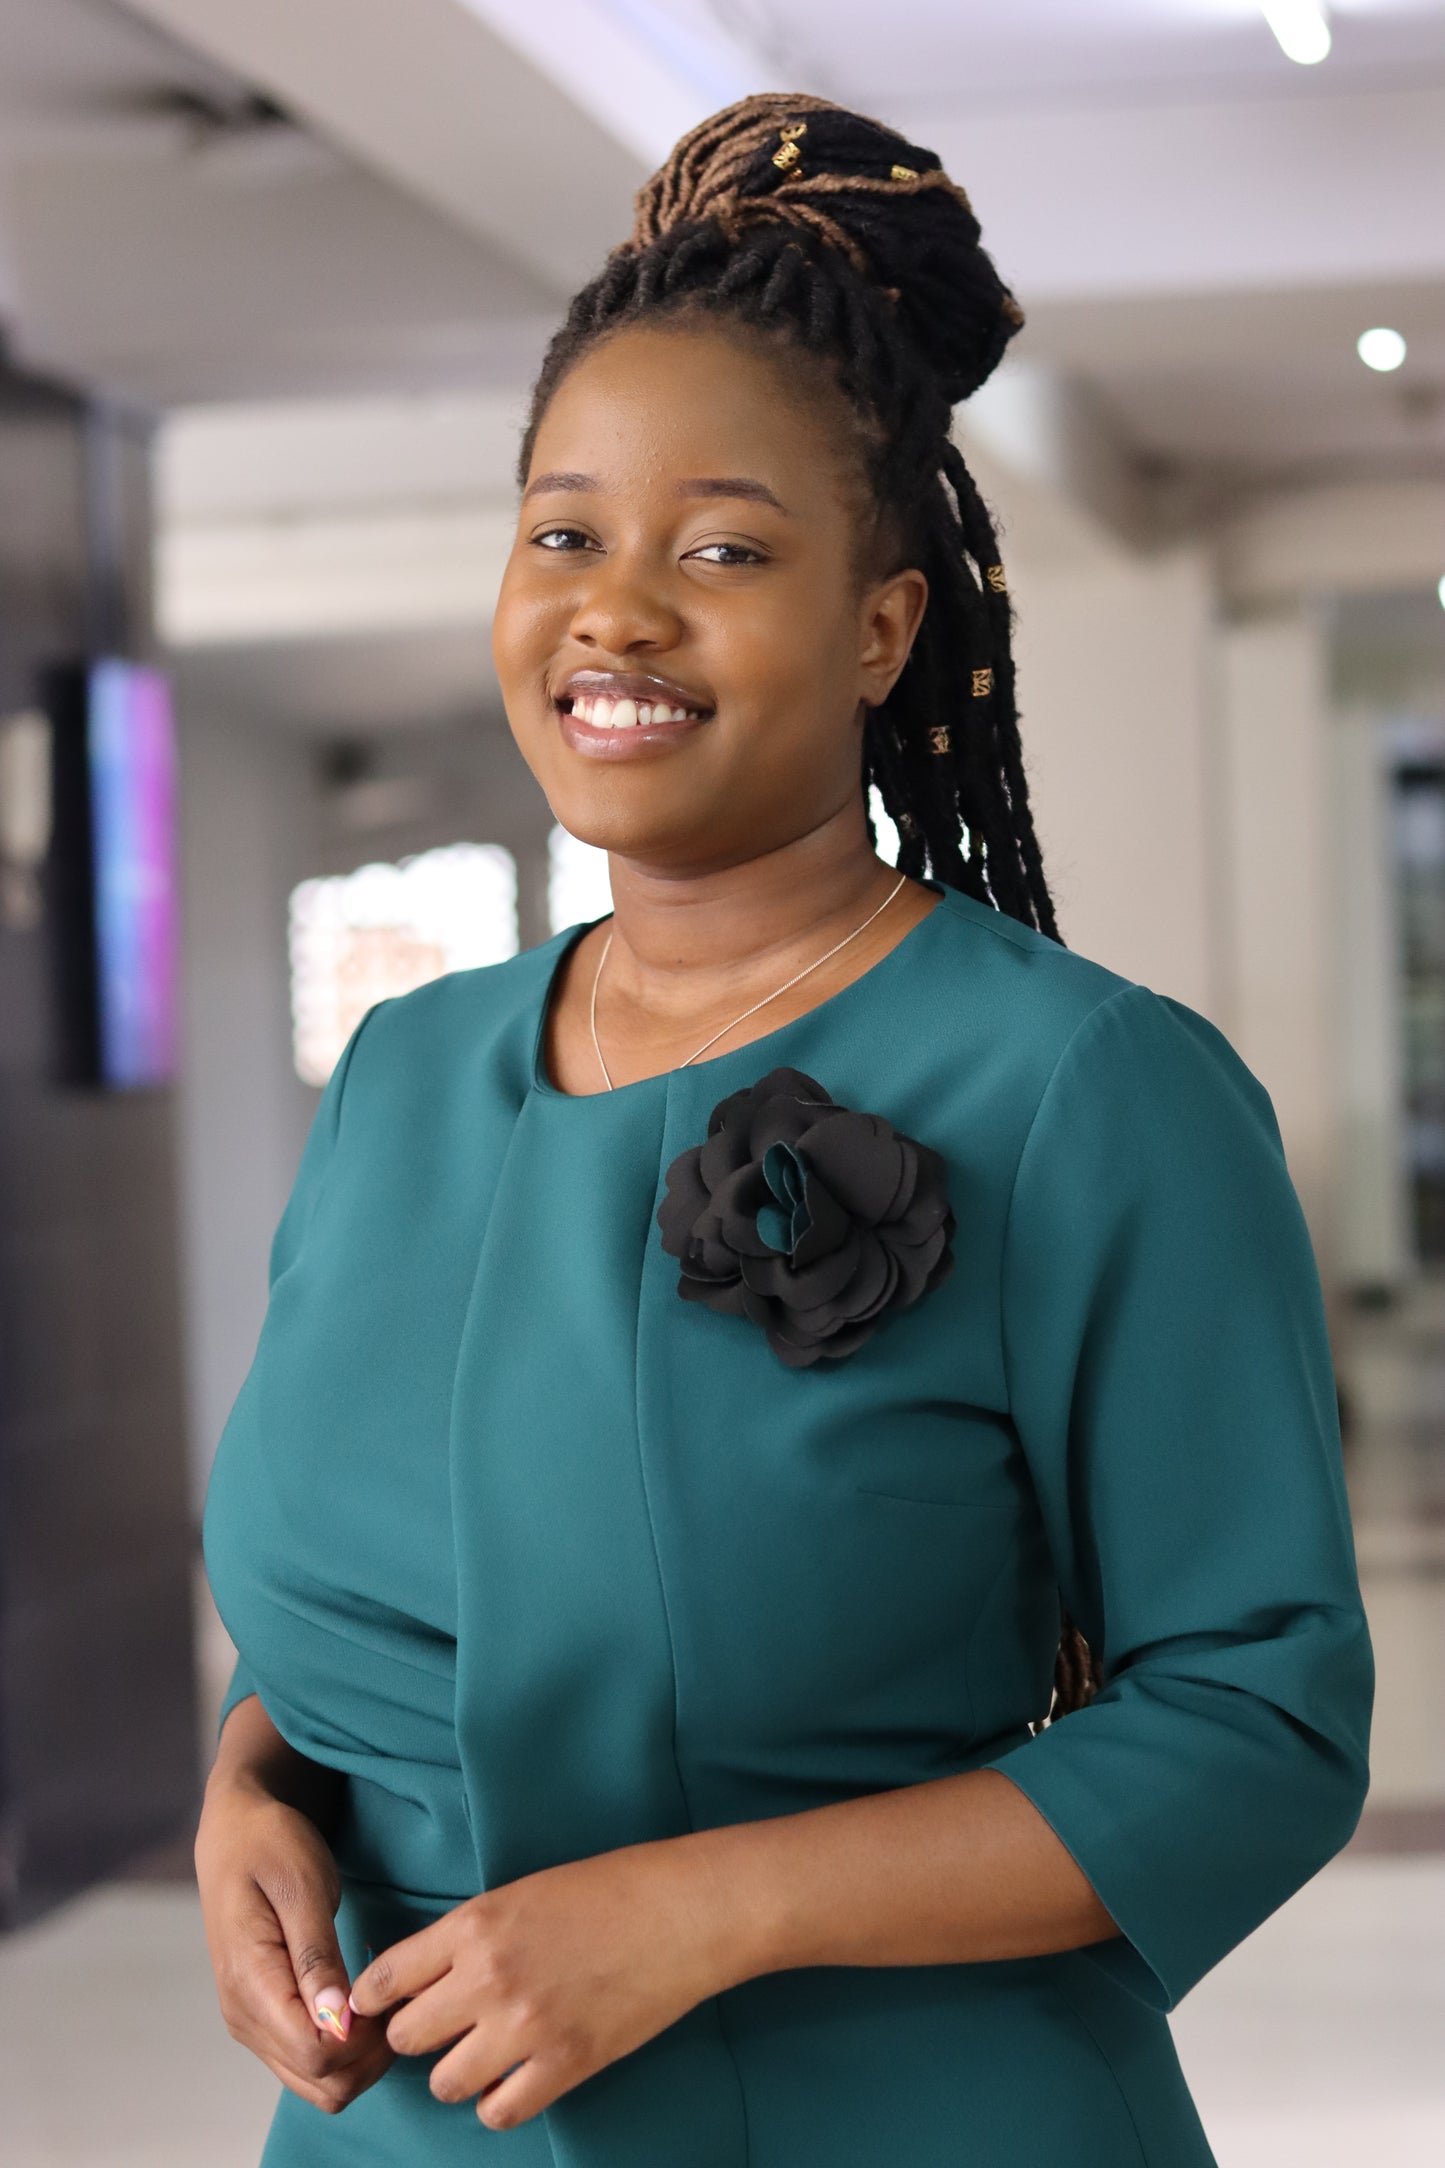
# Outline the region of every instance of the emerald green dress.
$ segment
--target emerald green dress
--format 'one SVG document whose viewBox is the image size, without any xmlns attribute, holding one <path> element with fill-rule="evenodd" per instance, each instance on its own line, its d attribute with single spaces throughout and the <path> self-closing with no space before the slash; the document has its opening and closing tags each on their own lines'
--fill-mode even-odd
<svg viewBox="0 0 1445 2168">
<path fill-rule="evenodd" d="M 430 2058 L 403 2059 L 336 2119 L 282 2093 L 265 2168 L 1012 2168 L 1202 2168 L 1212 2157 L 1171 2046 L 1167 2009 L 1347 1841 L 1364 1798 L 1372 1664 L 1355 1571 L 1320 1282 L 1266 1091 L 1204 1018 L 950 889 L 889 954 L 809 1013 L 732 1052 L 591 1097 L 559 1093 L 544 1073 L 543 1018 L 559 964 L 586 928 L 374 1007 L 325 1090 L 273 1248 L 270 1302 L 255 1358 L 219 1445 L 203 1528 L 212 1590 L 241 1656 L 226 1706 L 252 1691 L 299 1751 L 346 1774 L 340 1936 L 351 1967 L 474 1894 L 556 1863 L 690 1830 L 767 1817 L 985 1766 L 1005 1772 L 1059 1834 L 1122 1931 L 1119 1939 L 1071 1954 L 1004 1963 L 790 1970 L 733 1987 L 509 2133 L 429 2094 Z M 783 1065 L 941 1157 L 954 1265 L 837 1359 L 787 1362 L 757 1318 L 685 1299 L 657 1219 L 670 1171 L 707 1138 L 714 1107 Z M 1043 1731 L 1062 1597 L 1106 1667 L 1099 1697 Z"/>
</svg>

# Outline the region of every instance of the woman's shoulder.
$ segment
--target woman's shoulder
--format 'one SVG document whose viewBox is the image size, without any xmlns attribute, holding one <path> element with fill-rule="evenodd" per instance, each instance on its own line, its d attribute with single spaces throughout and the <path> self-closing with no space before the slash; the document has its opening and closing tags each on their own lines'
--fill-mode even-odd
<svg viewBox="0 0 1445 2168">
<path fill-rule="evenodd" d="M 521 1081 L 528 1071 L 548 989 L 563 949 L 580 931 L 576 924 L 497 963 L 446 972 L 405 993 L 381 999 L 368 1011 L 353 1039 L 352 1071 L 425 1078 L 433 1090 L 446 1072 L 457 1073 L 474 1059 L 509 1058 Z"/>
<path fill-rule="evenodd" d="M 945 890 L 938 912 L 940 933 L 955 959 L 970 996 L 946 1008 L 973 1037 L 981 1022 L 1012 1072 L 1011 1087 L 1036 1103 L 1051 1086 L 1151 1103 L 1166 1098 L 1232 1095 L 1269 1129 L 1276 1127 L 1269 1095 L 1222 1029 L 1196 1006 L 1111 968 L 958 891 Z"/>
</svg>

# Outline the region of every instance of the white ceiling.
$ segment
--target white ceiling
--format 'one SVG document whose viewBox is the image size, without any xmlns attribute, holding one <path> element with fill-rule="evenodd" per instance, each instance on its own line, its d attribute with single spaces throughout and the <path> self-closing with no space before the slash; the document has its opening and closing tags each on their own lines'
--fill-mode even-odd
<svg viewBox="0 0 1445 2168">
<path fill-rule="evenodd" d="M 768 58 L 778 76 L 902 121 L 912 109 L 937 109 L 940 85 L 946 102 L 960 111 L 1124 94 L 1140 98 L 1237 94 L 1252 87 L 1304 97 L 1329 88 L 1418 80 L 1422 69 L 1445 78 L 1445 8 L 1436 0 L 1334 0 L 1334 51 L 1325 67 L 1299 68 L 1284 59 L 1255 0 L 892 0 L 883 8 L 874 0 L 666 0 L 615 0 L 611 12 L 648 24 L 662 17 L 692 28 L 701 41 L 724 25 Z"/>
<path fill-rule="evenodd" d="M 192 0 L 0 0 L 0 312 L 22 357 L 152 406 L 334 392 L 410 393 L 523 383 L 566 288 L 624 228 L 648 130 L 671 129 L 750 82 L 814 86 L 918 131 L 975 194 L 990 243 L 1030 309 L 1018 355 L 1080 380 L 1129 455 L 1213 483 L 1257 489 L 1298 478 L 1445 470 L 1445 0 L 1337 0 L 1335 54 L 1314 70 L 1284 60 L 1252 0 L 806 0 Z M 1397 377 L 1371 377 L 1354 357 L 1357 332 L 1380 320 L 1406 331 L 1411 358 Z"/>
<path fill-rule="evenodd" d="M 256 105 L 252 85 L 104 0 L 0 0 L 0 314 L 22 359 L 151 407 L 279 393 L 352 392 L 409 383 L 509 382 L 532 365 L 557 299 L 548 282 L 319 137 Z"/>
</svg>

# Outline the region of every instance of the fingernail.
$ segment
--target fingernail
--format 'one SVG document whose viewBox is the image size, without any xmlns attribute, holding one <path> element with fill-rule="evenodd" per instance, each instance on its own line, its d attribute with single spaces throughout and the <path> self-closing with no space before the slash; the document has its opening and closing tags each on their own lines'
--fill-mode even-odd
<svg viewBox="0 0 1445 2168">
<path fill-rule="evenodd" d="M 348 1999 L 339 1988 L 326 1988 L 319 1993 L 313 2006 L 315 2022 L 344 2042 L 348 2038 L 351 2025 L 351 2012 Z"/>
</svg>

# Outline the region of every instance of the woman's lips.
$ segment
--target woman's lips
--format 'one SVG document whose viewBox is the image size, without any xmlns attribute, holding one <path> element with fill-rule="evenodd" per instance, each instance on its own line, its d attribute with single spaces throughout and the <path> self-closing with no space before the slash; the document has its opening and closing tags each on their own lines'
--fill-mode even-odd
<svg viewBox="0 0 1445 2168">
<path fill-rule="evenodd" d="M 564 695 L 555 702 L 564 739 L 573 749 L 590 756 L 615 759 L 631 757 L 663 748 L 710 721 L 712 712 L 661 698 L 639 698 L 579 690 L 576 694 Z"/>
</svg>

